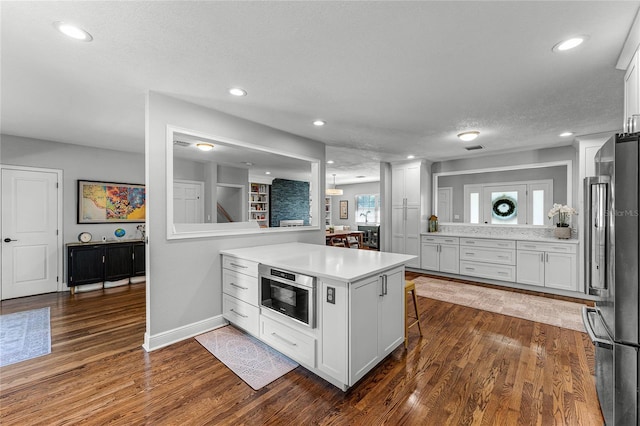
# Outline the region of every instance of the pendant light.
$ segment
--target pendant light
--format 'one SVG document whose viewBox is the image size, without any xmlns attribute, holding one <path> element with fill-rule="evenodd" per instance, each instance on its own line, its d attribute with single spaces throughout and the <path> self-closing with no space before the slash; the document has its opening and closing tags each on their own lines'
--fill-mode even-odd
<svg viewBox="0 0 640 426">
<path fill-rule="evenodd" d="M 326 195 L 328 196 L 343 195 L 343 190 L 341 189 L 336 189 L 336 185 L 335 180 L 336 174 L 333 174 L 334 184 L 333 183 L 333 188 L 327 188 L 326 191 Z"/>
</svg>

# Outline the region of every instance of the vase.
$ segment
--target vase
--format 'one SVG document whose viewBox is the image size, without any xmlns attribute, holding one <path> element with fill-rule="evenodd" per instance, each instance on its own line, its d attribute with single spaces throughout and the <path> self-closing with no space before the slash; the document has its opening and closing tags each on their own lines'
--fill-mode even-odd
<svg viewBox="0 0 640 426">
<path fill-rule="evenodd" d="M 554 236 L 559 239 L 570 239 L 571 235 L 571 228 L 569 227 L 556 227 L 554 230 Z"/>
</svg>

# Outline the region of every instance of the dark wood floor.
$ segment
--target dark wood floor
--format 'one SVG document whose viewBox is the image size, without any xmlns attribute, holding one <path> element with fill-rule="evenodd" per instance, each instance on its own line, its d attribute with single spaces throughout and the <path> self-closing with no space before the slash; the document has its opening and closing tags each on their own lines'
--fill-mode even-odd
<svg viewBox="0 0 640 426">
<path fill-rule="evenodd" d="M 0 304 L 0 314 L 50 306 L 52 323 L 52 354 L 0 368 L 0 425 L 104 424 L 165 424 L 302 425 L 321 424 L 354 425 L 402 424 L 411 425 L 603 425 L 594 386 L 594 349 L 586 334 L 570 330 L 424 298 L 418 298 L 424 337 L 419 337 L 417 327 L 411 328 L 408 352 L 401 346 L 346 394 L 300 367 L 260 390 L 255 392 L 194 340 L 190 339 L 150 353 L 141 348 L 145 326 L 145 285 L 136 285 L 76 294 L 52 294 L 5 301 Z"/>
</svg>

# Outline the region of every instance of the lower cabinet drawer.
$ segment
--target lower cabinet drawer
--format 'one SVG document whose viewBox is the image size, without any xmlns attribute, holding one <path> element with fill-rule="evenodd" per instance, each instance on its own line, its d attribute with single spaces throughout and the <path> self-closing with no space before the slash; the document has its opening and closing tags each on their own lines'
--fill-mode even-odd
<svg viewBox="0 0 640 426">
<path fill-rule="evenodd" d="M 474 261 L 496 263 L 510 265 L 515 265 L 516 255 L 515 250 L 504 250 L 488 248 L 481 248 L 461 246 L 460 249 L 460 259 Z"/>
<path fill-rule="evenodd" d="M 464 261 L 460 260 L 460 274 L 470 276 L 474 276 L 499 280 L 513 282 L 515 282 L 516 270 L 515 266 L 508 265 L 492 264 L 469 261 Z"/>
<path fill-rule="evenodd" d="M 259 305 L 258 294 L 258 279 L 232 270 L 223 269 L 223 292 L 236 298 L 255 306 Z"/>
<path fill-rule="evenodd" d="M 233 324 L 255 336 L 259 336 L 259 308 L 251 305 L 227 294 L 223 294 L 223 317 Z"/>
<path fill-rule="evenodd" d="M 283 324 L 270 319 L 262 315 L 260 318 L 260 338 L 270 346 L 296 361 L 305 364 L 311 368 L 315 368 L 316 340 L 313 336 L 309 336 Z"/>
</svg>

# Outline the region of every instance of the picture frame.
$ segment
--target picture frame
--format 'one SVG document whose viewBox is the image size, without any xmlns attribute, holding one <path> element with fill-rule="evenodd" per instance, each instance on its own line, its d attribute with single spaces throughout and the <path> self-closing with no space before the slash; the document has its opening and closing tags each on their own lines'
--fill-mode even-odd
<svg viewBox="0 0 640 426">
<path fill-rule="evenodd" d="M 145 185 L 128 183 L 85 180 L 78 180 L 77 191 L 77 224 L 106 223 L 144 223 L 146 214 L 146 190 Z"/>
<path fill-rule="evenodd" d="M 348 201 L 346 200 L 341 200 L 339 203 L 340 220 L 341 219 L 348 219 Z"/>
</svg>

